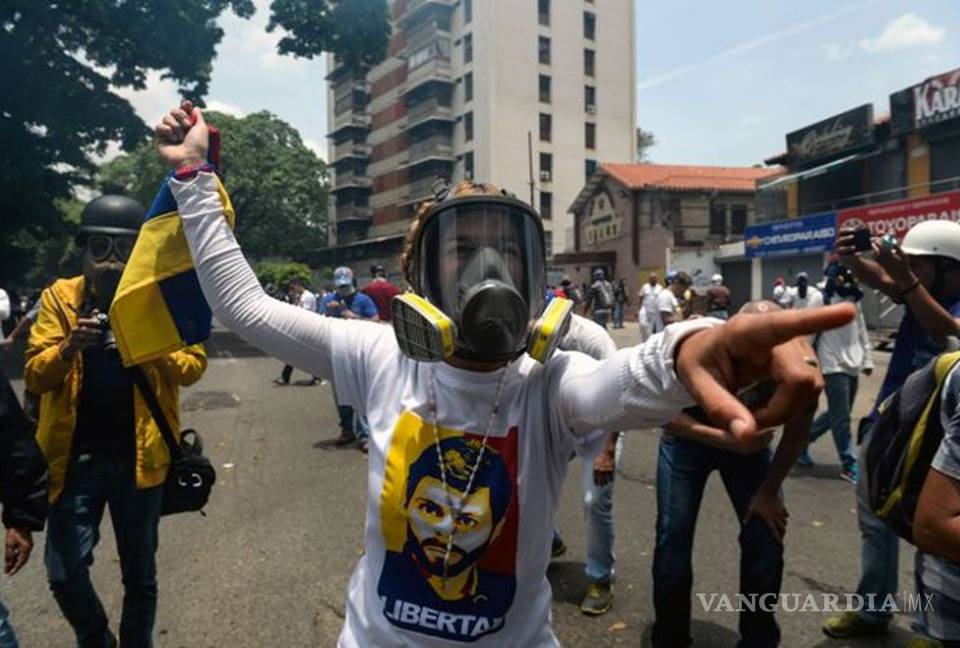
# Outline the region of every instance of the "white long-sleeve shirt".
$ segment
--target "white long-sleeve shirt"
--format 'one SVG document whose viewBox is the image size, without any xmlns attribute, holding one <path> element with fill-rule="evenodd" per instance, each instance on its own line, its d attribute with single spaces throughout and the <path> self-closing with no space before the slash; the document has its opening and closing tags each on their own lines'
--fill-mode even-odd
<svg viewBox="0 0 960 648">
<path fill-rule="evenodd" d="M 270 298 L 258 283 L 223 216 L 213 175 L 202 173 L 187 183 L 171 181 L 202 290 L 217 319 L 249 342 L 285 362 L 314 375 L 333 378 L 339 400 L 368 413 L 370 433 L 365 551 L 350 581 L 345 622 L 339 647 L 443 646 L 468 641 L 474 646 L 558 646 L 550 625 L 550 588 L 546 575 L 554 514 L 575 437 L 600 428 L 608 430 L 652 428 L 669 420 L 692 401 L 673 370 L 674 349 L 685 335 L 717 323 L 706 318 L 682 323 L 634 348 L 619 350 L 601 362 L 577 352 L 559 352 L 543 366 L 525 355 L 496 372 L 472 372 L 443 363 L 418 363 L 401 354 L 392 329 L 375 323 L 316 317 L 302 309 Z M 502 393 L 471 492 L 463 494 L 486 433 L 500 380 Z M 437 563 L 452 527 L 456 527 L 446 589 Z M 457 520 L 452 519 L 450 503 L 465 501 Z M 442 439 L 444 475 L 439 472 L 437 438 Z"/>
<path fill-rule="evenodd" d="M 867 329 L 861 309 L 857 303 L 857 314 L 854 320 L 843 326 L 823 332 L 814 338 L 823 374 L 843 373 L 856 377 L 863 369 L 874 369 L 872 352 Z M 840 303 L 841 300 L 835 300 L 831 303 Z"/>
</svg>

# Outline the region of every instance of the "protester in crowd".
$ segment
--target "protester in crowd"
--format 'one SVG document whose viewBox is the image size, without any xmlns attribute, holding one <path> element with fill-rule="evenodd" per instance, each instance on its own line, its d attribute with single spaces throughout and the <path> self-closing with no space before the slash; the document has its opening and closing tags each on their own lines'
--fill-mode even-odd
<svg viewBox="0 0 960 648">
<path fill-rule="evenodd" d="M 613 286 L 606 278 L 606 274 L 603 268 L 595 268 L 592 274 L 593 281 L 588 291 L 583 314 L 591 315 L 594 322 L 606 329 L 610 315 L 615 303 Z"/>
<path fill-rule="evenodd" d="M 613 497 L 614 476 L 619 455 L 620 432 L 599 432 L 577 439 L 576 452 L 581 464 L 581 486 L 587 535 L 587 551 L 585 574 L 590 584 L 580 606 L 581 612 L 591 617 L 605 614 L 612 607 L 615 556 L 614 550 Z M 616 345 L 606 330 L 588 319 L 575 315 L 571 319 L 569 330 L 559 343 L 557 348 L 568 351 L 578 351 L 598 360 L 603 360 L 617 351 Z M 555 530 L 551 552 L 552 558 L 562 555 L 566 549 L 558 530 Z"/>
<path fill-rule="evenodd" d="M 40 313 L 30 332 L 24 375 L 27 389 L 43 396 L 37 438 L 50 467 L 50 512 L 45 559 L 50 587 L 80 646 L 117 646 L 105 611 L 90 579 L 89 571 L 104 509 L 109 505 L 125 589 L 119 639 L 125 648 L 151 646 L 157 599 L 155 558 L 164 481 L 170 460 L 168 449 L 142 395 L 136 394 L 131 374 L 122 364 L 106 316 L 144 216 L 143 206 L 130 198 L 109 195 L 96 198 L 83 209 L 77 243 L 83 250 L 83 275 L 56 281 L 42 293 Z M 178 430 L 178 388 L 198 381 L 207 366 L 203 346 L 196 345 L 140 365 L 174 431 Z"/>
<path fill-rule="evenodd" d="M 795 294 L 792 289 L 788 288 L 783 277 L 778 276 L 775 279 L 772 292 L 772 297 L 773 301 L 784 308 L 788 308 L 792 307 Z"/>
<path fill-rule="evenodd" d="M 930 605 L 922 606 L 916 620 L 920 633 L 943 643 L 948 648 L 960 647 L 960 369 L 954 367 L 943 386 L 940 416 L 944 435 L 931 465 L 919 497 L 913 523 L 913 537 L 918 549 L 915 559 L 916 592 L 925 601 L 930 600 Z"/>
<path fill-rule="evenodd" d="M 290 303 L 295 304 L 302 308 L 311 312 L 318 312 L 318 306 L 316 297 L 307 287 L 304 281 L 298 277 L 294 277 L 289 281 L 288 292 Z M 274 383 L 280 386 L 285 386 L 289 385 L 292 377 L 293 366 L 288 364 L 282 368 L 281 376 L 274 380 Z M 312 386 L 316 384 L 319 380 L 316 376 L 312 376 L 307 385 Z"/>
<path fill-rule="evenodd" d="M 205 164 L 208 135 L 202 115 L 187 102 L 169 113 L 155 130 L 161 160 L 178 171 L 167 182 L 177 204 L 202 291 L 218 320 L 258 347 L 315 374 L 333 378 L 342 401 L 367 412 L 372 426 L 365 550 L 351 581 L 339 646 L 389 646 L 471 641 L 474 646 L 557 645 L 550 623 L 551 593 L 545 576 L 557 500 L 575 437 L 597 430 L 644 429 L 671 419 L 692 401 L 700 402 L 716 425 L 747 446 L 764 430 L 791 418 L 823 387 L 819 370 L 807 363 L 813 352 L 803 336 L 847 323 L 854 314 L 848 306 L 735 318 L 724 325 L 707 317 L 675 325 L 638 347 L 620 350 L 601 363 L 581 353 L 559 352 L 540 365 L 527 354 L 531 321 L 541 316 L 546 285 L 543 222 L 530 207 L 493 186 L 465 182 L 422 204 L 413 218 L 402 258 L 403 270 L 415 296 L 406 304 L 420 326 L 414 331 L 394 321 L 393 331 L 374 323 L 315 318 L 297 308 L 269 299 L 259 286 L 225 218 L 215 176 Z M 732 393 L 744 385 L 771 376 L 777 392 L 766 405 L 751 413 Z M 474 307 L 483 315 L 463 318 Z"/>
<path fill-rule="evenodd" d="M 899 247 L 894 240 L 877 238 L 872 241 L 872 260 L 855 249 L 854 230 L 841 230 L 836 246 L 840 262 L 851 269 L 861 284 L 881 291 L 895 302 L 904 304 L 906 311 L 898 330 L 895 347 L 876 401 L 877 406 L 898 388 L 908 376 L 945 349 L 948 338 L 960 335 L 960 223 L 942 220 L 929 220 L 914 225 L 907 233 Z M 862 575 L 856 592 L 863 596 L 872 595 L 879 601 L 897 593 L 899 540 L 871 510 L 862 479 L 858 489 L 858 514 L 862 543 Z M 828 619 L 823 627 L 824 633 L 834 637 L 870 636 L 885 633 L 892 613 L 882 610 L 864 610 L 857 612 L 846 612 Z M 876 416 L 876 404 L 860 440 L 861 454 L 869 442 L 869 421 Z"/>
<path fill-rule="evenodd" d="M 390 322 L 392 318 L 391 305 L 392 298 L 402 292 L 392 283 L 386 279 L 386 274 L 384 266 L 380 264 L 375 264 L 371 268 L 372 281 L 362 288 L 361 292 L 372 299 L 376 307 L 379 320 L 385 322 Z"/>
<path fill-rule="evenodd" d="M 622 277 L 614 285 L 613 323 L 613 328 L 624 329 L 624 319 L 626 308 L 629 302 L 625 281 Z"/>
<path fill-rule="evenodd" d="M 728 320 L 731 297 L 729 288 L 724 285 L 724 280 L 721 274 L 717 273 L 712 276 L 710 286 L 707 291 L 707 316 L 723 320 Z"/>
<path fill-rule="evenodd" d="M 654 326 L 654 333 L 662 332 L 667 326 L 676 322 L 682 321 L 684 317 L 679 297 L 687 291 L 691 282 L 689 276 L 683 272 L 676 272 L 671 277 L 666 289 L 659 292 L 656 303 L 657 313 L 657 319 Z"/>
<path fill-rule="evenodd" d="M 851 447 L 851 413 L 857 392 L 859 375 L 872 373 L 874 366 L 867 328 L 859 303 L 863 296 L 852 270 L 834 262 L 826 270 L 826 287 L 823 300 L 826 304 L 847 302 L 856 305 L 857 315 L 854 321 L 844 326 L 819 334 L 813 342 L 824 375 L 828 409 L 815 419 L 810 432 L 809 446 L 830 429 L 841 464 L 841 477 L 855 484 L 858 478 L 857 461 Z M 799 466 L 810 467 L 814 463 L 806 448 L 798 460 Z"/>
<path fill-rule="evenodd" d="M 48 510 L 48 473 L 47 464 L 34 438 L 33 427 L 22 411 L 12 388 L 6 376 L 0 371 L 0 486 L 0 500 L 3 506 L 2 519 L 6 531 L 5 542 L 5 575 L 12 576 L 19 572 L 29 559 L 33 548 L 32 531 L 42 531 Z M 9 610 L 0 601 L 0 648 L 18 648 L 18 640 L 9 619 Z"/>
<path fill-rule="evenodd" d="M 649 273 L 648 282 L 644 284 L 638 294 L 639 301 L 638 310 L 638 320 L 639 324 L 641 341 L 645 341 L 654 331 L 658 319 L 657 298 L 662 290 L 656 273 Z"/>
<path fill-rule="evenodd" d="M 758 597 L 779 594 L 783 567 L 783 544 L 788 514 L 783 502 L 781 485 L 805 445 L 816 402 L 812 397 L 798 414 L 787 422 L 773 458 L 768 448 L 773 432 L 772 428 L 757 436 L 749 447 L 738 443 L 727 433 L 713 426 L 701 408 L 689 408 L 664 427 L 660 442 L 657 471 L 657 527 L 653 569 L 655 620 L 652 636 L 653 645 L 658 648 L 690 645 L 690 600 L 693 577 L 691 558 L 696 521 L 706 482 L 711 472 L 718 471 L 741 526 L 740 536 L 741 558 L 739 593 Z M 775 646 L 779 644 L 780 632 L 772 611 L 758 609 L 740 611 L 741 646 Z M 759 407 L 771 398 L 771 383 L 761 383 L 740 397 L 751 408 Z M 755 302 L 746 304 L 741 311 L 751 318 L 780 309 L 774 302 Z M 817 363 L 808 357 L 811 367 Z"/>
<path fill-rule="evenodd" d="M 574 285 L 569 277 L 565 276 L 561 279 L 560 288 L 564 293 L 564 296 L 569 299 L 574 303 L 574 310 L 578 310 L 584 299 L 582 291 Z"/>
<path fill-rule="evenodd" d="M 9 350 L 19 337 L 25 337 L 36 320 L 40 309 L 40 302 L 38 299 L 27 311 L 10 333 L 0 343 L 0 350 L 5 351 Z"/>
<path fill-rule="evenodd" d="M 336 291 L 325 296 L 320 307 L 320 313 L 329 317 L 357 320 L 377 320 L 377 308 L 373 300 L 365 294 L 356 290 L 353 272 L 349 267 L 338 267 L 333 274 Z M 351 405 L 342 403 L 335 385 L 333 395 L 338 410 L 340 429 L 340 435 L 336 440 L 336 445 L 340 447 L 356 443 L 363 453 L 368 453 L 369 426 L 365 415 L 355 411 Z"/>
<path fill-rule="evenodd" d="M 795 284 L 792 290 L 792 307 L 797 308 L 810 308 L 822 306 L 824 303 L 823 296 L 819 289 L 814 285 L 810 285 L 808 273 L 804 272 L 797 273 Z"/>
</svg>

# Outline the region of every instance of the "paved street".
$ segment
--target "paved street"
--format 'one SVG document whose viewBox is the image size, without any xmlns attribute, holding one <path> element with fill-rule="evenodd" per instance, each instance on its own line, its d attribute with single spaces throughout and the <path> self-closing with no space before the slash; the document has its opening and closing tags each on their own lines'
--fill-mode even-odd
<svg viewBox="0 0 960 648">
<path fill-rule="evenodd" d="M 342 620 L 347 581 L 361 550 L 365 489 L 365 457 L 359 451 L 334 449 L 329 442 L 338 432 L 329 386 L 278 388 L 271 383 L 281 365 L 220 332 L 212 344 L 210 367 L 203 381 L 183 394 L 184 421 L 200 430 L 220 476 L 206 516 L 182 515 L 162 521 L 159 558 L 160 588 L 157 645 L 163 647 L 216 647 L 333 646 Z M 615 496 L 618 583 L 614 611 L 595 620 L 584 617 L 576 609 L 585 587 L 583 572 L 584 539 L 577 466 L 572 466 L 558 517 L 569 552 L 551 567 L 556 630 L 563 644 L 573 646 L 646 645 L 652 618 L 651 567 L 655 513 L 654 481 L 657 441 L 655 432 L 637 432 L 628 436 Z M 824 437 L 812 451 L 818 467 L 791 475 L 785 486 L 790 515 L 783 592 L 843 593 L 854 590 L 859 573 L 859 544 L 852 487 L 837 477 L 839 469 L 831 440 Z M 712 476 L 700 515 L 695 558 L 695 591 L 736 593 L 738 568 L 737 523 L 718 478 Z M 43 574 L 41 536 L 34 558 L 21 575 L 3 581 L 2 590 L 25 648 L 71 646 L 71 634 L 48 591 Z M 909 620 L 902 614 L 888 643 L 853 644 L 826 640 L 818 629 L 827 614 L 799 612 L 780 615 L 785 647 L 904 644 Z M 106 522 L 93 574 L 115 628 L 122 608 L 119 572 L 110 525 Z M 731 647 L 736 643 L 737 614 L 704 612 L 694 599 L 694 633 L 697 646 Z M 876 390 L 888 356 L 880 352 L 878 373 L 863 382 L 855 415 L 861 415 Z M 912 551 L 901 552 L 901 585 L 912 589 Z M 635 324 L 616 334 L 621 346 L 633 341 Z M 295 371 L 294 380 L 307 377 Z"/>
</svg>

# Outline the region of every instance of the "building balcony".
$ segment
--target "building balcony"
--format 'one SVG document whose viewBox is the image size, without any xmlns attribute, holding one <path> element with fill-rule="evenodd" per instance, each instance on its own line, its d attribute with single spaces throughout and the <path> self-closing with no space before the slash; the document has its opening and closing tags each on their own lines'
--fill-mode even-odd
<svg viewBox="0 0 960 648">
<path fill-rule="evenodd" d="M 423 11 L 429 8 L 438 8 L 450 10 L 452 11 L 456 3 L 455 0 L 409 0 L 406 11 L 400 21 L 407 22 L 414 19 Z"/>
<path fill-rule="evenodd" d="M 440 121 L 455 122 L 455 117 L 453 111 L 452 106 L 443 104 L 436 98 L 432 98 L 418 103 L 408 108 L 405 119 L 405 128 L 410 129 L 429 121 Z"/>
<path fill-rule="evenodd" d="M 431 160 L 448 161 L 452 163 L 455 159 L 451 137 L 444 135 L 436 135 L 423 140 L 410 144 L 408 151 L 408 163 L 404 166 L 413 166 Z"/>
<path fill-rule="evenodd" d="M 338 103 L 352 94 L 364 96 L 369 95 L 370 89 L 370 84 L 364 79 L 355 78 L 353 79 L 347 79 L 339 83 L 333 87 L 334 102 Z"/>
<path fill-rule="evenodd" d="M 333 162 L 335 163 L 340 160 L 349 158 L 368 157 L 372 154 L 372 147 L 369 143 L 361 142 L 348 141 L 334 146 L 333 153 Z"/>
<path fill-rule="evenodd" d="M 335 171 L 335 175 L 333 191 L 337 191 L 351 188 L 372 189 L 373 185 L 373 180 L 363 172 L 343 171 L 341 172 Z"/>
<path fill-rule="evenodd" d="M 345 205 L 335 207 L 336 219 L 337 223 L 349 221 L 364 221 L 368 222 L 372 220 L 373 209 L 369 206 L 363 205 Z"/>
<path fill-rule="evenodd" d="M 351 129 L 369 130 L 371 123 L 371 119 L 370 115 L 350 110 L 335 116 L 332 130 L 327 135 L 327 137 L 333 137 L 345 129 Z"/>
<path fill-rule="evenodd" d="M 449 58 L 442 58 L 438 57 L 427 61 L 415 68 L 408 71 L 407 78 L 401 89 L 401 94 L 405 94 L 422 85 L 432 81 L 453 84 L 453 75 Z"/>
<path fill-rule="evenodd" d="M 405 34 L 405 49 L 409 54 L 424 47 L 432 42 L 442 38 L 449 39 L 451 35 L 450 26 L 436 20 L 429 20 L 419 25 L 409 27 Z"/>
</svg>

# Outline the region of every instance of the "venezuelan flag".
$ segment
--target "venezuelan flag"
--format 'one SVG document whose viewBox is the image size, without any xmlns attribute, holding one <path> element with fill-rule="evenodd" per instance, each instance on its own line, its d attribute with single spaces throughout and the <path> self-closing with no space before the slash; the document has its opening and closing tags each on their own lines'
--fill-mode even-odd
<svg viewBox="0 0 960 648">
<path fill-rule="evenodd" d="M 169 176 L 149 209 L 122 277 L 109 313 L 110 321 L 124 365 L 131 366 L 155 359 L 192 344 L 201 342 L 210 336 L 212 314 L 200 288 L 173 194 L 169 187 Z M 227 193 L 218 179 L 218 191 L 228 223 L 234 227 L 235 214 Z"/>
</svg>

